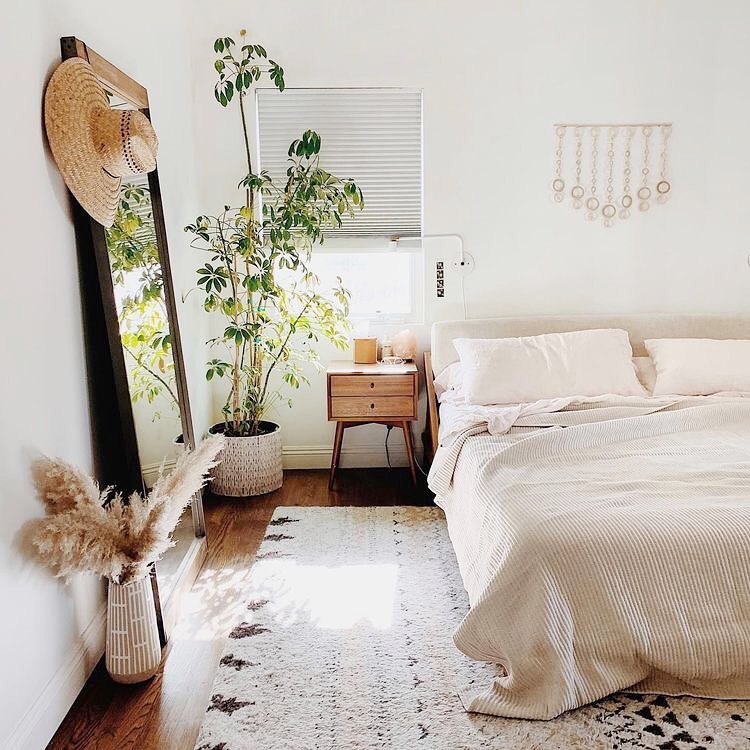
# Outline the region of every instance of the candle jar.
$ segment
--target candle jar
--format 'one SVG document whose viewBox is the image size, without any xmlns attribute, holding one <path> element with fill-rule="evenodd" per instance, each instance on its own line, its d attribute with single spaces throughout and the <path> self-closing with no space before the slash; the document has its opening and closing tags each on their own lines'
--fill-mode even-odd
<svg viewBox="0 0 750 750">
<path fill-rule="evenodd" d="M 355 364 L 373 364 L 377 362 L 377 339 L 374 337 L 368 337 L 366 338 L 354 338 L 353 342 L 354 346 L 354 355 L 353 360 Z"/>
</svg>

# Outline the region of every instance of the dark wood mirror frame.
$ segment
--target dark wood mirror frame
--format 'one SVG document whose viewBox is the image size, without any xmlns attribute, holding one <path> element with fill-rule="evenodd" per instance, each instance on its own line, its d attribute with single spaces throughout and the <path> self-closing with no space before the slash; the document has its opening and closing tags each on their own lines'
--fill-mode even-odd
<svg viewBox="0 0 750 750">
<path fill-rule="evenodd" d="M 71 195 L 78 250 L 86 344 L 88 386 L 91 402 L 91 421 L 97 477 L 102 485 L 113 485 L 126 494 L 144 489 L 134 418 L 123 351 L 106 239 L 105 228 L 86 213 Z M 171 270 L 157 168 L 148 174 L 148 179 L 159 257 L 161 263 L 183 437 L 186 447 L 193 448 L 195 442 Z M 78 57 L 88 62 L 106 89 L 138 109 L 150 119 L 148 91 L 76 37 L 62 37 L 61 42 L 62 60 Z M 156 573 L 152 568 L 152 580 L 162 641 L 166 643 L 165 620 L 173 621 L 177 611 L 166 613 L 162 611 Z M 202 496 L 195 496 L 192 504 L 193 522 L 197 539 L 205 537 Z M 182 590 L 191 584 L 205 556 L 205 538 L 192 565 L 193 577 L 187 576 L 176 585 Z"/>
</svg>

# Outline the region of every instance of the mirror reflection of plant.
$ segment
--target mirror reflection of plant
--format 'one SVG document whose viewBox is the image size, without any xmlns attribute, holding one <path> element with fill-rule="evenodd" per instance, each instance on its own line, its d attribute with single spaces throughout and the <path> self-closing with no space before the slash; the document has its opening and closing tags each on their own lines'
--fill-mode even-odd
<svg viewBox="0 0 750 750">
<path fill-rule="evenodd" d="M 127 281 L 136 278 L 136 289 L 131 293 L 122 297 L 119 318 L 122 347 L 131 363 L 129 370 L 131 385 L 130 393 L 133 404 L 143 399 L 152 404 L 161 393 L 167 398 L 173 409 L 177 409 L 176 383 L 166 307 L 163 291 L 163 281 L 148 188 L 136 185 L 123 185 L 113 226 L 107 230 L 107 243 L 114 285 L 122 287 Z M 159 419 L 161 415 L 159 411 L 154 411 L 153 420 Z"/>
<path fill-rule="evenodd" d="M 284 184 L 276 184 L 267 172 L 254 173 L 247 130 L 244 98 L 265 72 L 280 92 L 284 90 L 284 70 L 268 57 L 262 45 L 244 44 L 237 56 L 232 38 L 217 39 L 213 48 L 221 57 L 214 63 L 219 76 L 215 90 L 216 100 L 225 108 L 237 96 L 243 132 L 247 173 L 238 186 L 245 189 L 245 205 L 238 209 L 227 206 L 216 216 L 201 215 L 185 229 L 194 235 L 191 245 L 208 253 L 210 258 L 198 271 L 198 288 L 204 292 L 204 309 L 224 315 L 226 323 L 223 335 L 208 342 L 226 349 L 228 356 L 209 360 L 206 379 L 227 378 L 232 382 L 223 410 L 227 435 L 242 436 L 259 434 L 262 417 L 283 395 L 273 384 L 272 375 L 277 372 L 285 384 L 295 389 L 308 381 L 303 372 L 304 362 L 319 365 L 317 351 L 311 345 L 323 338 L 340 348 L 346 348 L 350 295 L 339 280 L 330 300 L 319 293 L 319 280 L 310 267 L 311 250 L 315 243 L 323 243 L 325 230 L 341 226 L 342 217 L 364 207 L 362 192 L 352 180 L 335 177 L 319 166 L 321 137 L 309 129 L 288 149 L 289 165 Z M 262 203 L 259 219 L 256 199 Z"/>
</svg>

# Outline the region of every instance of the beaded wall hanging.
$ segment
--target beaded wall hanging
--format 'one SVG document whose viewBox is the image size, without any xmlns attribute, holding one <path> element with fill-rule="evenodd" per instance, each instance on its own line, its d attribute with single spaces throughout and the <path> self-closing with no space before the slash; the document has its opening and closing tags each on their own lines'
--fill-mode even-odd
<svg viewBox="0 0 750 750">
<path fill-rule="evenodd" d="M 553 125 L 556 143 L 553 179 L 551 183 L 553 200 L 560 204 L 568 203 L 575 209 L 585 209 L 583 213 L 589 221 L 601 221 L 605 227 L 611 227 L 618 220 L 628 220 L 634 203 L 641 212 L 649 211 L 653 202 L 665 204 L 673 188 L 668 174 L 669 160 L 669 141 L 672 130 L 672 123 L 599 124 L 560 123 Z M 659 148 L 658 157 L 654 159 L 651 152 Z M 566 171 L 568 162 L 571 162 L 570 175 Z M 640 174 L 633 175 L 634 168 Z"/>
</svg>

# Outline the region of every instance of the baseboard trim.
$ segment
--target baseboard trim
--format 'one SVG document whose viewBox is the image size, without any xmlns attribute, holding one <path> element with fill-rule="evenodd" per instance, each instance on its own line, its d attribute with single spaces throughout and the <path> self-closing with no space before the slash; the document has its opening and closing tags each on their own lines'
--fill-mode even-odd
<svg viewBox="0 0 750 750">
<path fill-rule="evenodd" d="M 157 463 L 147 464 L 142 466 L 142 473 L 145 484 L 147 488 L 151 488 L 157 480 L 162 469 L 162 465 L 165 473 L 169 473 L 175 466 L 177 460 L 171 460 L 162 464 L 161 462 Z"/>
<path fill-rule="evenodd" d="M 46 747 L 63 721 L 105 651 L 107 604 L 105 597 L 92 620 L 83 631 L 68 657 L 48 683 L 39 696 L 27 710 L 2 748 L 6 750 L 35 750 Z M 168 634 L 172 630 L 179 614 L 179 607 L 183 593 L 191 588 L 207 555 L 206 537 L 195 539 L 192 548 L 181 565 L 175 585 L 167 594 L 162 602 L 162 610 Z"/>
<path fill-rule="evenodd" d="M 105 645 L 106 601 L 100 605 L 95 616 L 82 633 L 68 657 L 21 719 L 8 739 L 5 747 L 9 750 L 29 750 L 46 747 L 65 717 L 104 652 Z"/>
<path fill-rule="evenodd" d="M 330 467 L 332 451 L 332 445 L 288 445 L 283 447 L 283 464 L 285 469 L 324 469 Z M 373 444 L 356 444 L 349 446 L 344 445 L 341 454 L 340 468 L 364 468 L 387 467 L 388 463 L 383 442 Z M 389 447 L 390 461 L 392 466 L 408 466 L 408 461 L 405 446 L 394 445 Z M 415 446 L 415 453 L 420 462 L 422 454 L 421 447 Z"/>
</svg>

